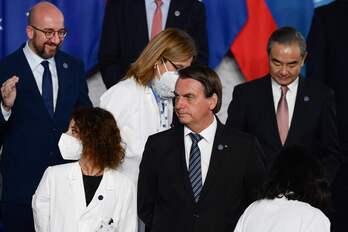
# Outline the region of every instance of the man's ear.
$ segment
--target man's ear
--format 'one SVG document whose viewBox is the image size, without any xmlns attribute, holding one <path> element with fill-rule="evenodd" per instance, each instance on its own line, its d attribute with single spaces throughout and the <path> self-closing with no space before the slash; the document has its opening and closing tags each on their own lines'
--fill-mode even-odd
<svg viewBox="0 0 348 232">
<path fill-rule="evenodd" d="M 303 55 L 301 63 L 301 68 L 303 66 L 306 60 L 308 53 L 307 52 Z"/>
<path fill-rule="evenodd" d="M 212 111 L 214 110 L 216 106 L 218 101 L 218 97 L 216 93 L 215 93 L 210 97 L 209 98 L 209 106 L 211 111 Z"/>
<path fill-rule="evenodd" d="M 34 32 L 33 28 L 29 25 L 27 25 L 26 29 L 26 33 L 29 40 L 32 40 L 34 36 Z"/>
</svg>

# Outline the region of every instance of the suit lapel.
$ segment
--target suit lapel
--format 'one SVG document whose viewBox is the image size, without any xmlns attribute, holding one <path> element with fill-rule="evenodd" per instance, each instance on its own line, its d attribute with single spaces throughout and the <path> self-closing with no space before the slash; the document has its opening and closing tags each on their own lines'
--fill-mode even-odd
<svg viewBox="0 0 348 232">
<path fill-rule="evenodd" d="M 185 154 L 184 130 L 184 128 L 182 125 L 178 125 L 178 127 L 176 127 L 181 129 L 176 129 L 174 140 L 172 144 L 176 144 L 175 145 L 172 150 L 179 155 L 179 168 L 178 172 L 179 178 L 179 183 L 183 183 L 184 189 L 188 194 L 191 200 L 191 201 L 195 202 L 191 184 L 189 177 L 189 173 L 187 167 L 186 159 Z"/>
<path fill-rule="evenodd" d="M 185 5 L 185 1 L 187 0 L 178 0 L 174 1 L 170 1 L 169 9 L 168 11 L 168 15 L 165 28 L 170 28 L 177 27 L 177 21 L 178 17 L 180 17 L 183 12 L 184 7 Z"/>
<path fill-rule="evenodd" d="M 307 106 L 306 106 L 304 98 L 307 97 L 309 100 L 309 97 L 305 95 L 305 83 L 304 79 L 300 76 L 298 86 L 296 99 L 294 107 L 293 115 L 288 134 L 285 144 L 285 145 L 289 144 L 293 140 L 294 136 L 297 137 L 297 132 L 302 121 L 306 118 Z"/>
<path fill-rule="evenodd" d="M 36 109 L 42 110 L 41 114 L 43 115 L 47 114 L 47 118 L 51 118 L 50 114 L 49 114 L 45 105 L 34 76 L 29 64 L 24 54 L 23 49 L 24 45 L 18 50 L 19 54 L 18 55 L 22 58 L 19 61 L 18 67 L 22 67 L 20 71 L 15 75 L 19 75 L 20 80 L 18 84 L 18 92 L 21 92 L 30 93 L 31 100 L 35 105 L 40 106 Z"/>
<path fill-rule="evenodd" d="M 215 180 L 216 180 L 219 168 L 224 156 L 225 151 L 220 147 L 225 145 L 221 144 L 223 140 L 222 133 L 223 129 L 223 125 L 217 120 L 217 127 L 215 135 L 214 142 L 213 146 L 207 174 L 202 190 L 200 194 L 199 202 L 203 201 L 206 196 L 208 192 L 216 182 Z M 191 191 L 192 193 L 192 189 L 191 187 Z"/>
<path fill-rule="evenodd" d="M 137 20 L 135 20 L 131 21 L 135 24 L 132 25 L 133 29 L 133 31 L 137 31 L 137 35 L 135 39 L 139 41 L 137 44 L 145 45 L 143 46 L 144 48 L 149 41 L 149 31 L 147 22 L 146 11 L 145 1 L 143 0 L 137 0 L 135 1 L 129 1 L 129 6 L 128 4 L 129 9 L 132 13 L 132 17 Z"/>
<path fill-rule="evenodd" d="M 69 185 L 72 192 L 73 198 L 74 205 L 75 205 L 80 215 L 86 210 L 86 202 L 84 188 L 83 184 L 82 173 L 78 162 L 77 162 L 73 164 L 73 165 L 68 176 Z"/>
<path fill-rule="evenodd" d="M 69 90 L 74 87 L 73 80 L 76 78 L 71 78 L 71 70 L 70 63 L 66 61 L 65 60 L 59 52 L 58 52 L 55 57 L 55 61 L 56 65 L 58 80 L 58 93 L 56 102 L 56 106 L 53 119 L 57 120 L 57 117 L 63 113 L 64 111 L 64 106 L 70 105 L 69 104 L 69 98 L 71 91 Z"/>
<path fill-rule="evenodd" d="M 89 205 L 85 209 L 81 216 L 87 215 L 88 213 L 94 209 L 102 204 L 108 196 L 108 191 L 115 191 L 116 187 L 111 179 L 112 178 L 110 170 L 106 169 L 103 175 L 103 177 L 94 195 L 92 200 Z M 100 196 L 104 198 L 100 199 Z"/>
</svg>

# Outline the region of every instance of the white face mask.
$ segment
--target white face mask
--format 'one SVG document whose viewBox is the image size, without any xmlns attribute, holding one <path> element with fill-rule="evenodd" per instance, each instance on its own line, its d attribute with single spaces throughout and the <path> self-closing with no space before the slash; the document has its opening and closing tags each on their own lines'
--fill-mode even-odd
<svg viewBox="0 0 348 232">
<path fill-rule="evenodd" d="M 81 156 L 82 152 L 82 144 L 80 140 L 68 134 L 64 133 L 63 133 L 60 138 L 59 143 L 58 141 L 58 146 L 60 150 L 60 152 L 64 160 L 79 160 Z"/>
<path fill-rule="evenodd" d="M 152 82 L 152 86 L 153 88 L 160 97 L 165 99 L 169 98 L 173 98 L 175 95 L 174 96 L 175 85 L 177 80 L 179 76 L 177 72 L 178 71 L 168 71 L 168 70 L 164 62 L 162 61 L 166 70 L 163 74 L 162 73 L 161 75 L 157 64 L 157 70 L 159 74 L 160 78 L 155 78 Z"/>
</svg>

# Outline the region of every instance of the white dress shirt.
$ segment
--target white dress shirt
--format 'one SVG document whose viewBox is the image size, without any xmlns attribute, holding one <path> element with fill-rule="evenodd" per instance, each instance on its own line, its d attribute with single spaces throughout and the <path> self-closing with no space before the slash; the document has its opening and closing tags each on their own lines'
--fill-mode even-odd
<svg viewBox="0 0 348 232">
<path fill-rule="evenodd" d="M 30 48 L 27 41 L 25 48 L 24 46 L 23 50 L 24 54 L 28 62 L 31 69 L 37 85 L 40 94 L 42 94 L 42 83 L 44 68 L 41 64 L 41 62 L 45 60 L 33 52 Z M 54 57 L 51 58 L 47 59 L 46 59 L 49 63 L 49 67 L 51 74 L 52 78 L 53 92 L 53 104 L 55 110 L 57 98 L 58 92 L 58 78 L 55 60 L 54 61 Z"/>
<path fill-rule="evenodd" d="M 299 78 L 298 76 L 292 83 L 287 86 L 288 88 L 287 95 L 286 93 L 286 98 L 288 106 L 289 118 L 289 129 L 291 124 L 291 123 L 295 105 L 297 93 Z M 276 114 L 277 112 L 278 102 L 279 102 L 281 95 L 281 86 L 275 81 L 271 78 L 272 82 L 272 89 L 274 104 Z"/>
<path fill-rule="evenodd" d="M 149 39 L 151 39 L 152 23 L 154 14 L 157 7 L 155 0 L 145 0 L 146 12 L 147 22 Z M 169 9 L 170 4 L 170 0 L 162 0 L 163 4 L 161 5 L 162 19 L 162 30 L 166 29 L 165 28 L 166 23 Z"/>
<path fill-rule="evenodd" d="M 276 198 L 271 200 L 265 199 L 254 202 L 247 208 L 239 219 L 234 232 L 308 232 L 330 232 L 330 221 L 320 210 L 304 202 L 293 200 L 289 200 L 284 197 L 280 198 Z"/>
<path fill-rule="evenodd" d="M 45 60 L 33 52 L 29 46 L 28 41 L 23 49 L 24 54 L 32 72 L 40 94 L 42 94 L 42 83 L 44 68 L 41 64 L 41 62 Z M 54 57 L 47 59 L 48 63 L 49 61 L 49 67 L 51 74 L 52 78 L 53 92 L 53 104 L 54 110 L 55 110 L 58 93 L 58 78 L 56 66 L 55 62 Z M 11 111 L 6 111 L 3 106 L 3 104 L 1 104 L 1 109 L 3 116 L 6 121 L 8 120 L 11 114 Z M 25 77 L 19 77 L 19 82 L 21 78 L 27 78 Z"/>
<path fill-rule="evenodd" d="M 214 141 L 217 126 L 217 122 L 215 117 L 214 115 L 214 119 L 212 123 L 206 128 L 199 133 L 203 138 L 199 141 L 198 146 L 200 150 L 201 156 L 201 167 L 202 181 L 202 185 L 204 184 L 208 170 Z M 195 133 L 185 126 L 184 129 L 185 152 L 186 163 L 187 165 L 187 169 L 189 169 L 190 149 L 191 149 L 192 141 L 190 136 L 188 135 L 191 133 Z"/>
</svg>

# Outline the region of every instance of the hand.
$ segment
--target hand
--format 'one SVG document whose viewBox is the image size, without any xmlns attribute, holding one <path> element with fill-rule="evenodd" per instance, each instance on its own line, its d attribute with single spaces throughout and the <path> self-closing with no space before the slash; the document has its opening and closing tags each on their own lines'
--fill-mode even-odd
<svg viewBox="0 0 348 232">
<path fill-rule="evenodd" d="M 16 97 L 16 84 L 18 83 L 19 79 L 19 77 L 15 76 L 13 76 L 7 80 L 2 84 L 1 89 L 2 102 L 3 106 L 6 111 L 10 111 L 12 107 L 14 104 Z"/>
</svg>

